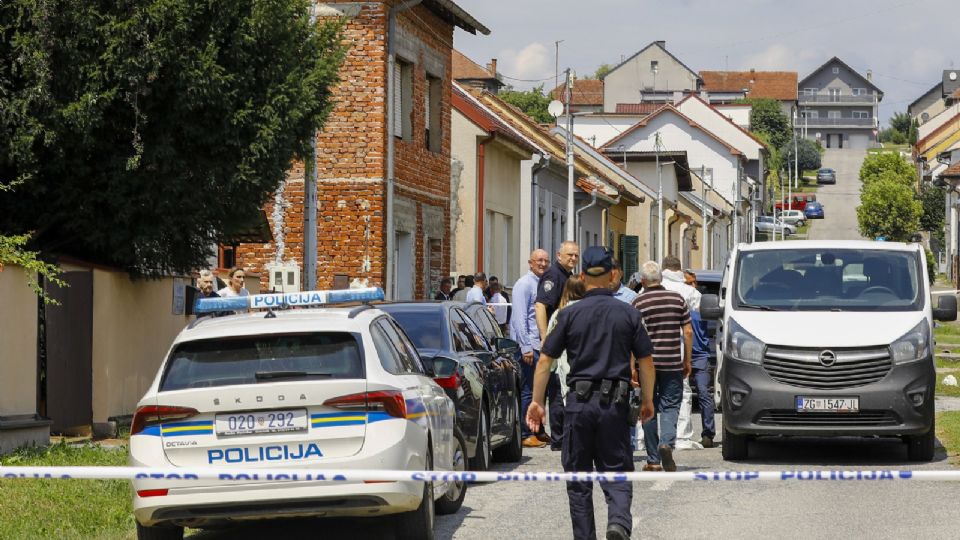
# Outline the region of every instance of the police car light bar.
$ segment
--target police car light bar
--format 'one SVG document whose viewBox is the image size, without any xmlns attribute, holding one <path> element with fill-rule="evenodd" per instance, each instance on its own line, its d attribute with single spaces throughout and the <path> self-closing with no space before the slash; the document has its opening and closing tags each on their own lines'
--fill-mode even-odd
<svg viewBox="0 0 960 540">
<path fill-rule="evenodd" d="M 307 291 L 291 293 L 263 294 L 245 296 L 206 298 L 198 298 L 194 306 L 194 313 L 204 313 L 253 309 L 279 309 L 297 306 L 317 306 L 343 303 L 380 301 L 385 299 L 383 290 L 378 287 L 324 291 Z"/>
</svg>

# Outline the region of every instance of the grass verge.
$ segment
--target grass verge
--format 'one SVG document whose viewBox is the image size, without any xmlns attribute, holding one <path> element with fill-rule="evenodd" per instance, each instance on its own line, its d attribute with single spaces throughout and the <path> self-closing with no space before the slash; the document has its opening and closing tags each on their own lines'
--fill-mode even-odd
<svg viewBox="0 0 960 540">
<path fill-rule="evenodd" d="M 134 538 L 135 530 L 129 482 L 121 480 L 23 480 L 0 479 L 0 538 L 119 539 Z M 114 466 L 125 465 L 127 461 L 126 447 L 114 449 L 91 445 L 76 447 L 60 443 L 43 449 L 26 449 L 0 458 L 0 464 L 7 466 Z"/>
<path fill-rule="evenodd" d="M 937 414 L 936 425 L 936 433 L 937 437 L 945 449 L 950 462 L 957 463 L 960 459 L 960 411 L 946 411 Z"/>
</svg>

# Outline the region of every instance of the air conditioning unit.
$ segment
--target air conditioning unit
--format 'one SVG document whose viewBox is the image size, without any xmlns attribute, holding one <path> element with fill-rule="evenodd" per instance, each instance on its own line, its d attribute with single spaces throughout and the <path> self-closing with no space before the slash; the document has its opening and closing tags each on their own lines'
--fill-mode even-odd
<svg viewBox="0 0 960 540">
<path fill-rule="evenodd" d="M 277 265 L 275 266 L 268 266 L 267 270 L 270 276 L 268 288 L 274 291 L 286 293 L 293 292 L 298 292 L 301 290 L 300 269 L 298 266 L 286 265 Z"/>
</svg>

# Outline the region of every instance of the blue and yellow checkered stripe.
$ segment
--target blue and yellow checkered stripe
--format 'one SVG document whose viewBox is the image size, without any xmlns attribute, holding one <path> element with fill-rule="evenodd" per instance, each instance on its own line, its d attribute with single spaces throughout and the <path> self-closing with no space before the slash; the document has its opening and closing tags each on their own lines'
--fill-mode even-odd
<svg viewBox="0 0 960 540">
<path fill-rule="evenodd" d="M 361 425 L 394 418 L 383 412 L 337 412 L 335 413 L 319 413 L 311 414 L 310 422 L 311 428 L 320 428 Z"/>
<path fill-rule="evenodd" d="M 151 426 L 144 429 L 140 434 L 146 435 L 170 437 L 185 436 L 212 435 L 214 432 L 213 425 L 213 421 L 193 421 L 191 422 L 181 422 L 157 425 Z"/>
</svg>

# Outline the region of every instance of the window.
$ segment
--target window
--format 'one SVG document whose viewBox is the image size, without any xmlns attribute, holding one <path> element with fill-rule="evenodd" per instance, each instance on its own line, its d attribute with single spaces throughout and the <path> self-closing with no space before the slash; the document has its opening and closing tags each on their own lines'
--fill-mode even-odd
<svg viewBox="0 0 960 540">
<path fill-rule="evenodd" d="M 470 351 L 479 352 L 488 352 L 487 346 L 482 334 L 473 322 L 459 310 L 455 309 L 450 312 L 455 341 L 459 341 L 458 346 L 458 352 Z"/>
<path fill-rule="evenodd" d="M 806 114 L 806 118 L 811 119 L 818 119 L 819 117 L 819 111 L 813 110 L 811 111 L 807 111 Z"/>
<path fill-rule="evenodd" d="M 413 64 L 397 58 L 394 69 L 394 136 L 399 137 L 405 140 L 410 140 L 412 135 L 411 116 L 413 100 Z"/>
<path fill-rule="evenodd" d="M 499 328 L 487 310 L 481 306 L 475 306 L 468 310 L 472 321 L 478 325 L 484 337 L 488 343 L 493 344 L 498 337 L 502 337 Z"/>
<path fill-rule="evenodd" d="M 852 95 L 856 96 L 867 95 L 867 90 L 864 88 L 852 88 L 851 91 Z"/>
<path fill-rule="evenodd" d="M 398 355 L 400 365 L 404 373 L 411 373 L 418 374 L 423 372 L 419 366 L 419 358 L 415 350 L 404 335 L 399 331 L 389 319 L 379 319 L 378 323 L 392 346 L 396 351 Z"/>
<path fill-rule="evenodd" d="M 442 91 L 441 82 L 439 78 L 427 75 L 425 87 L 424 104 L 425 145 L 428 150 L 434 152 L 440 152 L 442 137 L 440 116 L 442 111 L 441 103 Z"/>
<path fill-rule="evenodd" d="M 812 96 L 817 94 L 818 89 L 816 88 L 804 88 L 803 91 L 803 95 L 805 95 Z"/>
<path fill-rule="evenodd" d="M 651 73 L 656 74 L 657 74 L 658 70 L 658 62 L 657 60 L 653 60 L 651 61 L 650 62 L 650 69 Z"/>
<path fill-rule="evenodd" d="M 832 73 L 835 74 L 839 74 L 839 67 L 833 67 L 832 69 Z"/>
<path fill-rule="evenodd" d="M 864 119 L 870 118 L 870 113 L 866 111 L 854 111 L 853 110 L 852 115 L 853 118 Z"/>
<path fill-rule="evenodd" d="M 828 111 L 828 118 L 831 119 L 840 119 L 841 117 L 841 111 L 836 111 L 830 110 L 832 111 Z"/>
<path fill-rule="evenodd" d="M 701 171 L 703 171 L 702 178 L 703 182 L 708 186 L 713 186 L 713 168 L 705 168 Z"/>
<path fill-rule="evenodd" d="M 443 326 L 442 310 L 411 309 L 400 306 L 393 307 L 387 306 L 385 310 L 396 320 L 418 350 L 437 350 L 444 348 L 443 333 L 436 330 Z"/>
<path fill-rule="evenodd" d="M 392 374 L 397 375 L 401 374 L 405 371 L 400 359 L 399 354 L 394 347 L 390 344 L 390 340 L 380 325 L 380 319 L 370 325 L 371 336 L 375 346 L 379 360 L 385 371 Z"/>
<path fill-rule="evenodd" d="M 831 98 L 831 100 L 838 101 L 839 101 L 839 99 L 842 94 L 842 90 L 839 88 L 829 88 L 828 91 Z"/>
</svg>

